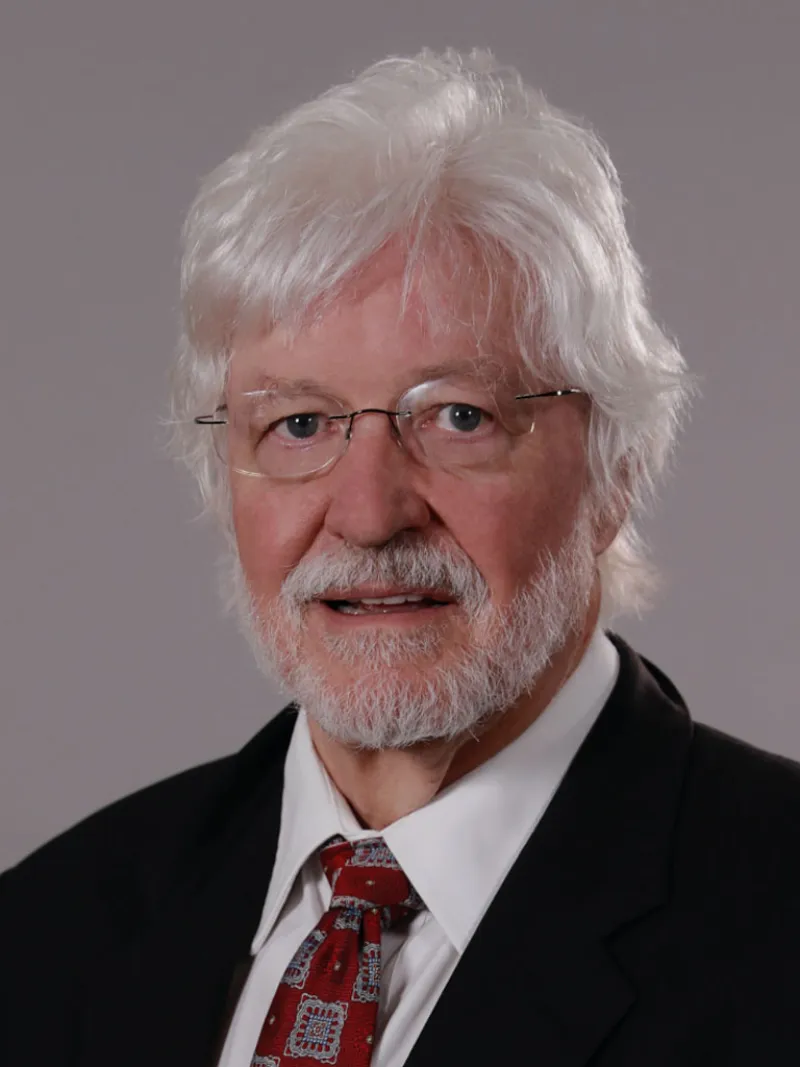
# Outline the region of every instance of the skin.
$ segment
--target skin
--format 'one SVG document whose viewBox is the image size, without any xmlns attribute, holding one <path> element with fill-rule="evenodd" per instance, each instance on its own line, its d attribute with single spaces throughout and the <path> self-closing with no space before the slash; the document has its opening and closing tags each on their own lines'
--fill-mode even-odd
<svg viewBox="0 0 800 1067">
<path fill-rule="evenodd" d="M 278 595 L 283 578 L 304 556 L 336 551 L 344 543 L 362 548 L 383 546 L 402 531 L 412 531 L 444 544 L 457 544 L 479 569 L 496 604 L 507 605 L 519 589 L 537 575 L 539 554 L 546 548 L 555 554 L 571 532 L 587 482 L 586 435 L 588 408 L 585 398 L 571 397 L 541 404 L 534 435 L 522 440 L 506 470 L 462 478 L 420 466 L 398 448 L 385 415 L 363 415 L 357 420 L 350 448 L 331 470 L 306 482 L 270 483 L 233 474 L 231 483 L 234 526 L 243 570 L 254 595 L 267 601 Z M 421 368 L 475 356 L 474 334 L 462 326 L 434 333 L 412 299 L 408 312 L 400 318 L 402 266 L 391 254 L 377 258 L 352 287 L 310 327 L 292 338 L 281 328 L 240 342 L 231 358 L 230 389 L 248 388 L 259 371 L 279 376 L 312 378 L 356 410 L 363 407 L 391 408 L 399 392 L 422 379 Z M 442 789 L 496 754 L 525 730 L 544 709 L 578 663 L 596 624 L 600 594 L 597 583 L 586 617 L 545 671 L 534 692 L 492 718 L 480 735 L 430 742 L 402 750 L 358 751 L 336 742 L 309 719 L 312 738 L 321 761 L 363 825 L 377 831 L 427 803 Z M 310 607 L 303 653 L 333 681 L 346 684 L 357 670 L 331 658 L 320 639 L 326 628 L 352 624 L 319 605 Z M 440 658 L 444 659 L 469 639 L 466 620 L 457 608 L 442 609 L 441 625 L 447 629 Z M 360 625 L 417 626 L 412 612 L 370 617 Z M 597 557 L 612 541 L 618 526 L 606 522 L 596 526 L 594 548 Z M 513 356 L 501 356 L 513 367 Z"/>
</svg>

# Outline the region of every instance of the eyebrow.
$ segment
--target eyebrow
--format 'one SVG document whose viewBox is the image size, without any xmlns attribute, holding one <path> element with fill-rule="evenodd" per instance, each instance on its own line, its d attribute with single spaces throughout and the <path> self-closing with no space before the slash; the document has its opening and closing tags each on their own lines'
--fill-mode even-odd
<svg viewBox="0 0 800 1067">
<path fill-rule="evenodd" d="M 293 379 L 271 375 L 265 371 L 261 371 L 252 380 L 245 383 L 246 387 L 243 391 L 247 393 L 252 392 L 258 392 L 284 388 L 294 392 L 309 392 L 322 393 L 327 392 L 320 383 L 312 379 L 303 378 Z"/>
<path fill-rule="evenodd" d="M 495 357 L 475 356 L 456 360 L 444 361 L 425 365 L 415 369 L 410 385 L 453 376 L 466 376 L 494 380 L 499 376 L 504 377 L 509 373 L 509 369 Z M 313 379 L 307 378 L 288 378 L 272 375 L 265 371 L 259 371 L 250 382 L 246 383 L 245 392 L 267 391 L 271 389 L 286 389 L 293 392 L 331 395 L 328 387 Z"/>
</svg>

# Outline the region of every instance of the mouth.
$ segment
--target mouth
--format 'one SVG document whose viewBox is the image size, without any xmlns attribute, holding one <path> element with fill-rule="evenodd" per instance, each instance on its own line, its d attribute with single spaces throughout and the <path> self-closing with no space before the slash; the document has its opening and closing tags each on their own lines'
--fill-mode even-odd
<svg viewBox="0 0 800 1067">
<path fill-rule="evenodd" d="M 354 594 L 347 596 L 337 594 L 331 597 L 316 601 L 332 612 L 345 616 L 380 616 L 404 614 L 409 615 L 425 614 L 453 606 L 453 600 L 437 592 L 404 593 L 361 595 Z"/>
</svg>

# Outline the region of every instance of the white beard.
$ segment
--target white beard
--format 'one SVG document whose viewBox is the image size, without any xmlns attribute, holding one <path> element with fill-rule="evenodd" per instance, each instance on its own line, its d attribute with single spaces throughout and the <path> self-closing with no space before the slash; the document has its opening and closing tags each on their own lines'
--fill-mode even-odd
<svg viewBox="0 0 800 1067">
<path fill-rule="evenodd" d="M 572 534 L 556 555 L 544 554 L 537 577 L 503 609 L 492 604 L 485 581 L 467 556 L 456 549 L 444 550 L 413 535 L 401 535 L 381 550 L 342 549 L 337 555 L 302 560 L 285 581 L 279 596 L 266 606 L 257 605 L 250 593 L 237 555 L 233 558 L 227 577 L 229 602 L 264 674 L 277 680 L 329 736 L 344 744 L 366 749 L 402 749 L 426 740 L 451 739 L 476 732 L 488 719 L 506 710 L 534 688 L 548 664 L 586 617 L 596 574 L 589 509 L 584 508 Z M 303 656 L 307 601 L 336 588 L 382 582 L 416 587 L 443 588 L 452 593 L 467 622 L 468 640 L 464 646 L 444 653 L 444 662 L 434 662 L 443 645 L 442 628 L 433 622 L 408 633 L 393 633 L 383 629 L 324 639 L 327 652 L 339 665 L 358 667 L 358 678 L 338 685 Z"/>
</svg>

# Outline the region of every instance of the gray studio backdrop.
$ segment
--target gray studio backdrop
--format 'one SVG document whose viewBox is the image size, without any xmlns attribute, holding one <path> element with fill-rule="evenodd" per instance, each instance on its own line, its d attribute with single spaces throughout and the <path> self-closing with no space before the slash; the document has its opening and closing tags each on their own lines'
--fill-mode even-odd
<svg viewBox="0 0 800 1067">
<path fill-rule="evenodd" d="M 658 316 L 678 338 L 705 387 L 650 530 L 668 581 L 657 608 L 645 619 L 625 621 L 619 630 L 674 677 L 697 717 L 777 752 L 800 759 L 800 722 L 797 715 L 798 331 L 800 4 L 795 0 L 410 0 L 140 0 L 136 2 L 4 0 L 0 14 L 0 355 L 2 370 L 0 433 L 0 869 L 90 811 L 148 782 L 238 747 L 279 708 L 279 696 L 262 681 L 233 625 L 222 618 L 216 598 L 214 531 L 198 522 L 191 487 L 161 451 L 168 362 L 175 336 L 179 226 L 200 176 L 241 144 L 252 128 L 387 54 L 433 47 L 488 45 L 562 106 L 588 117 L 609 143 L 623 178 L 635 243 L 644 259 Z"/>
</svg>

